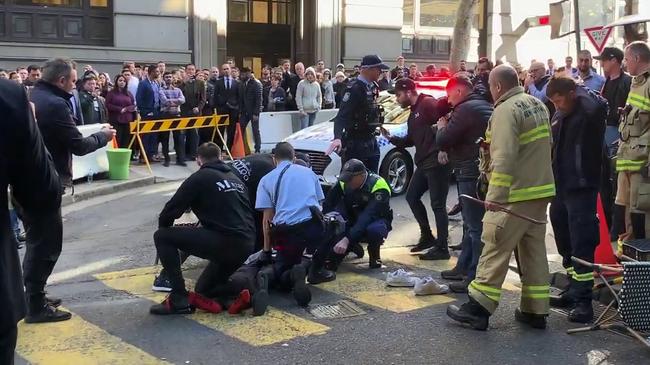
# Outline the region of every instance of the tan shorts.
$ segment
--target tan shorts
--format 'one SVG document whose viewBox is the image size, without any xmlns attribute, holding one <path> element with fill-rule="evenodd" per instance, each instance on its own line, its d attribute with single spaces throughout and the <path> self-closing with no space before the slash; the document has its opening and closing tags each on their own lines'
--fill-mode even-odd
<svg viewBox="0 0 650 365">
<path fill-rule="evenodd" d="M 642 178 L 641 174 L 638 172 L 622 171 L 618 173 L 617 184 L 617 190 L 615 202 L 618 205 L 623 205 L 631 208 L 637 206 L 638 191 Z M 635 212 L 633 208 L 631 212 Z"/>
</svg>

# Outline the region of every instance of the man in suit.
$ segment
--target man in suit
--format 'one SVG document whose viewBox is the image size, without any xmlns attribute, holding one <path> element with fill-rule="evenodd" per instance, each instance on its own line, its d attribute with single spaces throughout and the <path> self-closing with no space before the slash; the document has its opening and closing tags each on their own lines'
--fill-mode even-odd
<svg viewBox="0 0 650 365">
<path fill-rule="evenodd" d="M 204 81 L 196 78 L 196 66 L 193 64 L 188 64 L 185 69 L 186 74 L 188 78 L 182 85 L 180 88 L 184 95 L 185 99 L 185 103 L 181 105 L 181 117 L 191 117 L 200 116 L 206 102 L 206 86 Z M 186 132 L 186 153 L 187 159 L 195 160 L 199 141 L 198 134 L 196 129 L 188 129 Z"/>
<path fill-rule="evenodd" d="M 218 115 L 229 115 L 229 126 L 220 128 L 222 135 L 227 131 L 227 145 L 230 150 L 234 142 L 234 137 L 238 120 L 239 108 L 239 82 L 232 77 L 230 65 L 226 63 L 222 65 L 221 73 L 222 77 L 216 82 L 213 99 L 211 103 L 216 107 Z"/>
<path fill-rule="evenodd" d="M 157 65 L 152 65 L 148 67 L 148 74 L 146 78 L 139 82 L 136 97 L 136 103 L 142 120 L 156 120 L 160 114 L 159 86 L 156 80 L 158 79 L 160 74 Z M 142 136 L 143 142 L 149 161 L 151 161 L 157 152 L 158 138 L 157 133 L 149 133 Z"/>
<path fill-rule="evenodd" d="M 8 80 L 0 80 L 0 115 L 4 115 L 0 120 L 0 188 L 3 192 L 7 191 L 8 185 L 12 187 L 14 203 L 24 217 L 34 218 L 46 212 L 57 211 L 61 200 L 60 192 L 61 188 L 59 180 L 50 156 L 44 144 L 34 119 L 33 112 L 29 104 L 24 88 Z M 25 315 L 25 300 L 19 258 L 14 234 L 10 230 L 9 214 L 7 209 L 0 209 L 0 296 L 4 301 L 3 309 L 0 313 L 0 364 L 13 364 L 17 333 L 16 325 Z M 0 206 L 8 207 L 7 194 L 2 193 L 0 197 Z"/>
<path fill-rule="evenodd" d="M 243 134 L 244 133 L 249 123 L 252 123 L 253 134 L 255 143 L 254 149 L 255 153 L 259 153 L 261 148 L 261 138 L 259 128 L 259 115 L 262 110 L 262 86 L 260 82 L 254 78 L 250 69 L 243 67 L 240 76 L 241 81 L 240 86 L 240 120 Z"/>
</svg>

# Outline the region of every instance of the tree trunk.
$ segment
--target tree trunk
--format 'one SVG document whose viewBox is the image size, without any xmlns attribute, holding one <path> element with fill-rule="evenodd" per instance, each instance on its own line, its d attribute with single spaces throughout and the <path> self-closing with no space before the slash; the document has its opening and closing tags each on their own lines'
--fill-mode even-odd
<svg viewBox="0 0 650 365">
<path fill-rule="evenodd" d="M 470 45 L 470 38 L 473 18 L 476 7 L 480 0 L 460 0 L 458 5 L 457 16 L 453 34 L 450 56 L 450 67 L 453 73 L 459 71 L 460 60 L 466 60 Z"/>
<path fill-rule="evenodd" d="M 624 26 L 624 41 L 625 45 L 635 41 L 639 41 L 648 42 L 648 35 L 645 23 L 640 23 L 638 24 L 629 24 Z M 632 15 L 638 13 L 638 0 L 625 0 L 625 15 Z"/>
</svg>

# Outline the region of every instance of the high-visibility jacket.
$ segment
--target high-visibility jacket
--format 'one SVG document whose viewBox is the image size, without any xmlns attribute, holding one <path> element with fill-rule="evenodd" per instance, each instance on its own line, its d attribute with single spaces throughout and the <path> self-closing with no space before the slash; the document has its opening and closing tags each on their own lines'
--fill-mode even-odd
<svg viewBox="0 0 650 365">
<path fill-rule="evenodd" d="M 616 164 L 616 171 L 638 171 L 648 164 L 649 151 L 650 145 L 650 69 L 633 78 L 625 109 L 625 117 L 619 128 L 621 135 L 621 143 L 618 150 Z"/>
<path fill-rule="evenodd" d="M 489 144 L 489 154 L 482 155 L 489 160 L 481 162 L 489 179 L 489 186 L 486 198 L 487 201 L 505 204 L 554 197 L 556 191 L 553 177 L 551 155 L 552 141 L 548 110 L 540 100 L 532 96 L 525 94 L 523 87 L 515 87 L 499 98 L 495 104 L 494 113 L 490 119 L 486 133 L 486 140 Z"/>
</svg>

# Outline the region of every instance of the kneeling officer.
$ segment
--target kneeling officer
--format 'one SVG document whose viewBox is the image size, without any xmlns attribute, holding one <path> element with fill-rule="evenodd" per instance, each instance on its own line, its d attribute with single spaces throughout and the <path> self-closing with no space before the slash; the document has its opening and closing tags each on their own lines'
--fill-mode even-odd
<svg viewBox="0 0 650 365">
<path fill-rule="evenodd" d="M 324 212 L 338 211 L 348 221 L 345 236 L 336 243 L 332 250 L 339 256 L 336 261 L 340 262 L 347 252 L 352 251 L 357 252 L 360 241 L 368 242 L 369 268 L 380 268 L 382 263 L 380 257 L 380 246 L 384 241 L 392 227 L 393 213 L 389 204 L 391 192 L 390 187 L 384 179 L 378 175 L 367 170 L 366 166 L 359 160 L 352 159 L 346 162 L 339 177 L 339 183 L 335 185 L 329 193 L 323 207 Z"/>
</svg>

